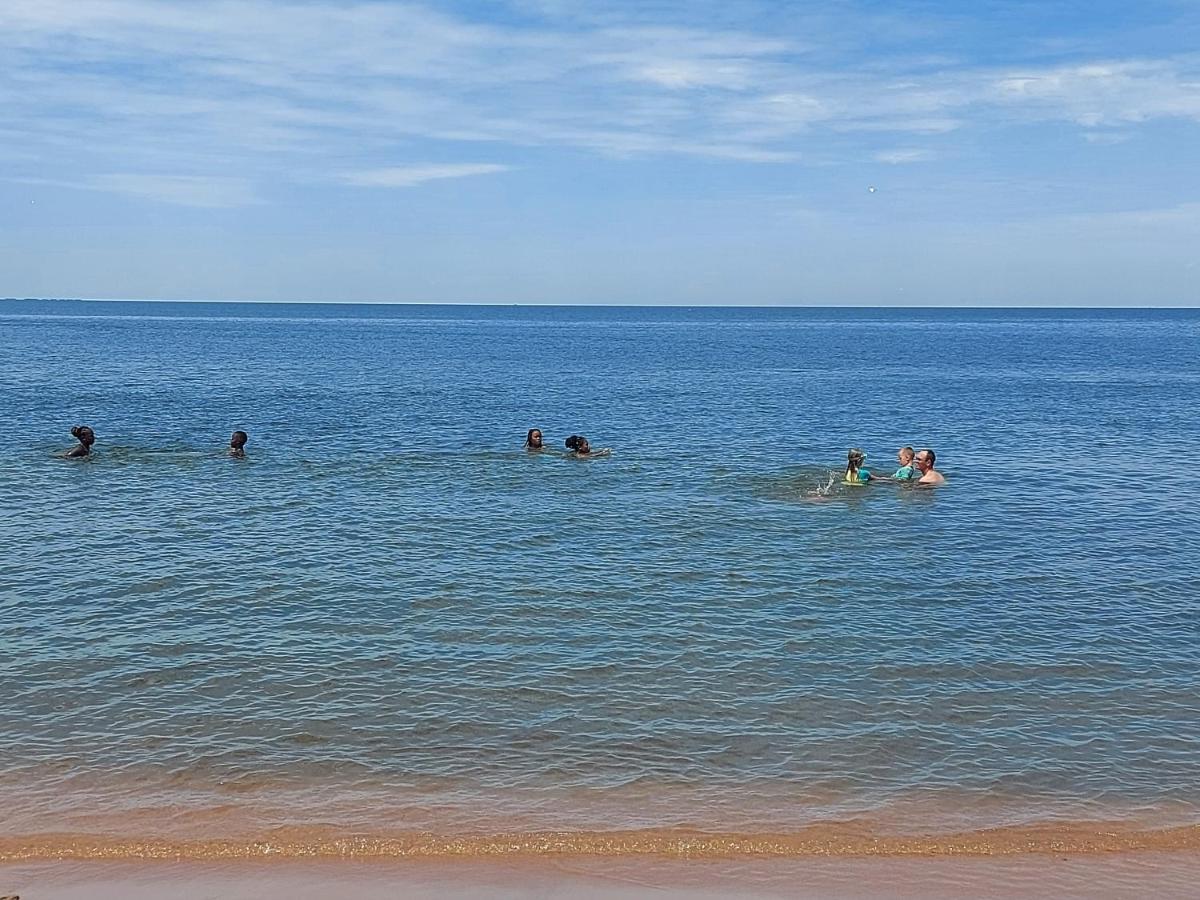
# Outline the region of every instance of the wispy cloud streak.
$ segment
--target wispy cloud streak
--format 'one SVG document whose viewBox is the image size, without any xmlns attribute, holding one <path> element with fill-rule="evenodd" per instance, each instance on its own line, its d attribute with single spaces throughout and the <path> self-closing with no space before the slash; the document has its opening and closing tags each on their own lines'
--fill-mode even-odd
<svg viewBox="0 0 1200 900">
<path fill-rule="evenodd" d="M 458 178 L 503 172 L 508 170 L 509 166 L 494 164 L 446 164 L 442 165 L 423 165 L 385 168 L 346 173 L 341 178 L 347 184 L 360 187 L 406 188 L 415 186 L 429 181 Z"/>
<path fill-rule="evenodd" d="M 574 4 L 530 4 L 524 20 L 473 21 L 413 4 L 278 0 L 171 2 L 144 0 L 8 0 L 0 9 L 0 116 L 25 155 L 8 154 L 24 177 L 76 173 L 74 180 L 193 206 L 205 196 L 235 198 L 243 185 L 266 179 L 328 180 L 365 187 L 409 187 L 429 180 L 498 171 L 535 147 L 554 146 L 617 157 L 682 155 L 751 163 L 789 162 L 858 146 L 861 156 L 889 163 L 916 162 L 934 154 L 927 146 L 888 149 L 907 135 L 929 139 L 976 125 L 1057 120 L 1089 130 L 1112 125 L 1129 128 L 1164 117 L 1200 122 L 1200 66 L 1194 57 L 1095 60 L 1067 65 L 983 66 L 895 53 L 866 68 L 841 58 L 819 31 L 760 33 L 743 25 L 686 25 L 677 14 L 655 23 L 648 12 L 586 16 Z M 479 144 L 500 163 L 457 162 L 479 155 Z M 430 167 L 430 141 L 448 162 Z"/>
</svg>

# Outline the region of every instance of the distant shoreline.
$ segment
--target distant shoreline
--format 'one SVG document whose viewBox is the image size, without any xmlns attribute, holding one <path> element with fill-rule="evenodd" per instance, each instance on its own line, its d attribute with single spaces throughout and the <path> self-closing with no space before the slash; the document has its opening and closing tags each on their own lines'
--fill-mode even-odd
<svg viewBox="0 0 1200 900">
<path fill-rule="evenodd" d="M 1068 311 L 1091 312 L 1193 311 L 1200 310 L 1200 304 L 1132 305 L 1110 305 L 1098 306 L 1035 304 L 1018 305 L 978 304 L 943 305 L 933 304 L 879 305 L 831 304 L 670 304 L 522 303 L 471 300 L 465 301 L 330 300 L 187 299 L 87 297 L 0 297 L 0 303 L 30 303 L 195 304 L 241 306 L 247 305 L 262 306 L 414 307 L 423 308 L 461 307 L 539 309 L 627 309 L 650 310 L 773 310 L 854 311 L 970 311 L 1059 312 Z"/>
</svg>

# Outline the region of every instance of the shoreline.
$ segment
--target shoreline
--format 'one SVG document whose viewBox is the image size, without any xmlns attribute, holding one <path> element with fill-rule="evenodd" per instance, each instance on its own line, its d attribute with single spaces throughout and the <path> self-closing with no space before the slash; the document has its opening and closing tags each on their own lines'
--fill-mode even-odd
<svg viewBox="0 0 1200 900">
<path fill-rule="evenodd" d="M 277 828 L 251 837 L 180 839 L 50 832 L 32 835 L 0 837 L 0 863 L 47 861 L 206 861 L 327 859 L 332 860 L 545 859 L 572 856 L 615 858 L 750 859 L 968 857 L 1029 856 L 1059 854 L 1086 855 L 1127 853 L 1200 851 L 1200 824 L 1153 829 L 1130 828 L 1127 823 L 1095 823 L 1013 826 L 951 833 L 901 835 L 828 825 L 787 832 L 713 832 L 679 829 L 653 829 L 598 831 L 547 831 L 445 834 L 414 832 L 366 835 L 311 828 Z"/>
</svg>

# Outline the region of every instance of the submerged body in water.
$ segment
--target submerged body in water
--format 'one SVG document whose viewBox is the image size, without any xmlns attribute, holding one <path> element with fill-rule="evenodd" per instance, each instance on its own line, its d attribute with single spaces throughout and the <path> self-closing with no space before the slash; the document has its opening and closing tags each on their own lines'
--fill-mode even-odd
<svg viewBox="0 0 1200 900">
<path fill-rule="evenodd" d="M 236 458 L 245 458 L 245 447 L 248 441 L 248 436 L 246 432 L 241 430 L 237 430 L 232 433 L 229 448 L 229 456 Z"/>
<path fill-rule="evenodd" d="M 81 458 L 89 456 L 95 440 L 95 433 L 88 425 L 78 425 L 71 428 L 71 435 L 77 439 L 79 444 L 61 454 L 66 458 Z"/>
<path fill-rule="evenodd" d="M 592 448 L 587 438 L 580 435 L 571 435 L 564 440 L 569 456 L 576 458 L 584 458 L 604 456 L 611 454 L 611 448 Z"/>
</svg>

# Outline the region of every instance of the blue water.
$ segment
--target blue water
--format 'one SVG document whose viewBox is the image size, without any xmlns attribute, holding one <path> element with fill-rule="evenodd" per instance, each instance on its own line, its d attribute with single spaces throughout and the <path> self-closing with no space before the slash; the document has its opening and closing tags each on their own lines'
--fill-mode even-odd
<svg viewBox="0 0 1200 900">
<path fill-rule="evenodd" d="M 85 828 L 89 815 L 116 810 L 143 833 L 180 814 L 235 810 L 253 824 L 462 827 L 488 812 L 523 827 L 784 827 L 858 816 L 904 828 L 1123 818 L 1152 823 L 1200 821 L 1200 482 L 1189 474 L 1200 437 L 1200 311 L 521 308 L 38 302 L 0 302 L 0 784 L 10 812 L 5 834 Z M 934 447 L 948 484 L 936 489 L 824 487 L 851 445 L 866 448 L 869 469 L 889 473 L 901 444 Z M 549 445 L 580 432 L 612 456 L 584 461 L 520 449 L 527 427 L 542 427 Z M 63 461 L 71 424 L 87 422 L 99 436 L 92 460 Z M 246 460 L 229 459 L 223 449 L 235 427 L 250 432 Z"/>
</svg>

